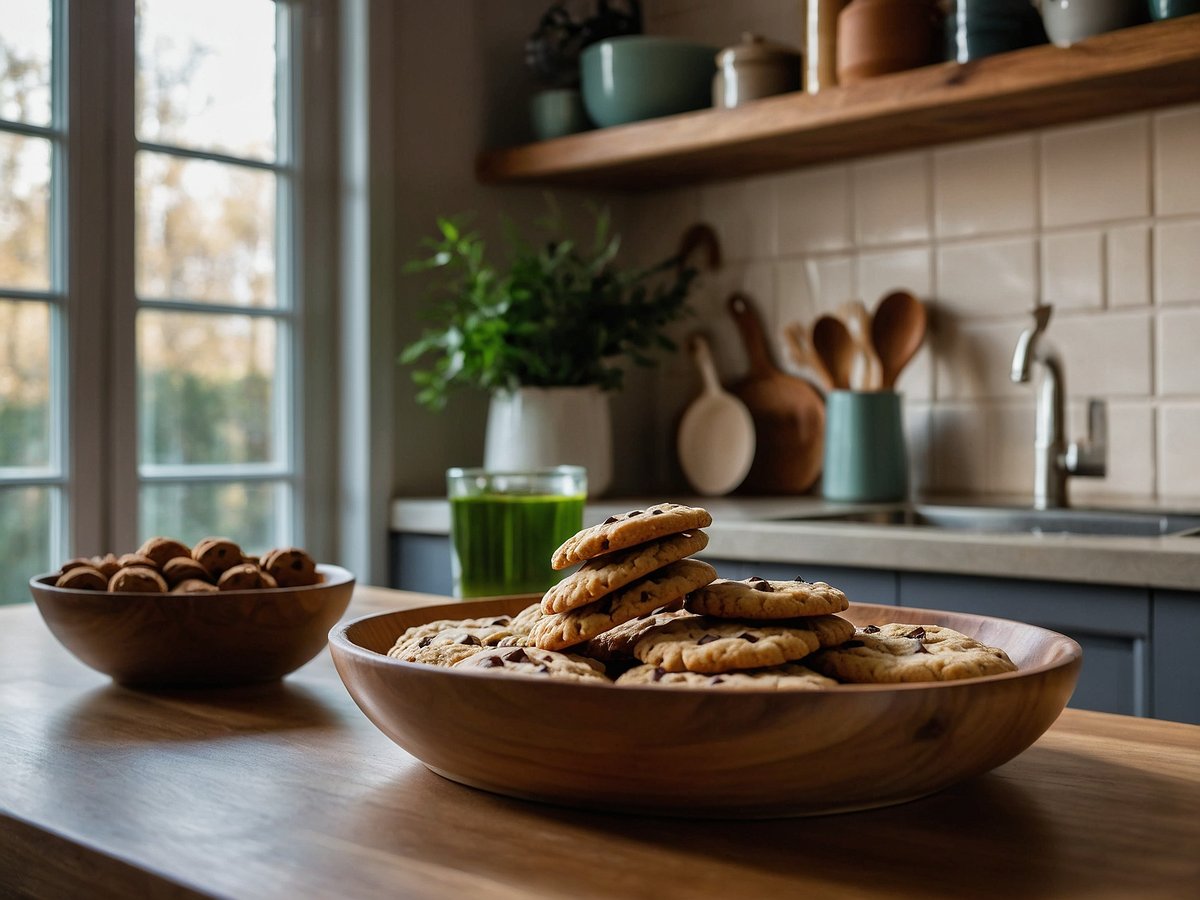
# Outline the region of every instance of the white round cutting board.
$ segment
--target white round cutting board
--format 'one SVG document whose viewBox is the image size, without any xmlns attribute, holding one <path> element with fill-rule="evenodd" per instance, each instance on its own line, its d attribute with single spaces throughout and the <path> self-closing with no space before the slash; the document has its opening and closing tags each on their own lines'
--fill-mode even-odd
<svg viewBox="0 0 1200 900">
<path fill-rule="evenodd" d="M 743 402 L 721 387 L 708 344 L 704 337 L 698 334 L 691 337 L 689 348 L 703 380 L 701 393 L 688 407 L 680 423 L 677 436 L 677 450 L 682 470 L 692 488 L 701 495 L 714 496 L 726 494 L 738 487 L 745 478 L 753 462 L 756 442 L 754 424 L 749 411 Z"/>
</svg>

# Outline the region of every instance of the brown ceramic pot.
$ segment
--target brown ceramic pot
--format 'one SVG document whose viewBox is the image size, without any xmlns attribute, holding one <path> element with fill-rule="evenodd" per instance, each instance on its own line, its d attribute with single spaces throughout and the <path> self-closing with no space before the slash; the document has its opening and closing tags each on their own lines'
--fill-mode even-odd
<svg viewBox="0 0 1200 900">
<path fill-rule="evenodd" d="M 942 55 L 941 24 L 942 14 L 935 0 L 854 0 L 839 14 L 837 40 L 837 75 L 839 84 L 846 85 L 871 77 L 939 62 Z"/>
</svg>

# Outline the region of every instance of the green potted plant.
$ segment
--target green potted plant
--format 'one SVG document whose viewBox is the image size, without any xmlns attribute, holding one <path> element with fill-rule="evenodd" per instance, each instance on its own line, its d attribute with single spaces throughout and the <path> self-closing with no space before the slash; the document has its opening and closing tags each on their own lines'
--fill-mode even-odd
<svg viewBox="0 0 1200 900">
<path fill-rule="evenodd" d="M 499 472 L 574 463 L 588 467 L 590 494 L 602 494 L 611 479 L 611 428 L 607 393 L 621 388 L 626 364 L 654 365 L 654 352 L 676 348 L 666 332 L 669 325 L 687 314 L 687 297 L 698 271 L 686 262 L 691 250 L 686 241 L 678 254 L 644 268 L 621 268 L 616 259 L 620 243 L 606 210 L 596 210 L 592 236 L 583 243 L 568 235 L 554 207 L 549 218 L 539 224 L 540 242 L 525 240 L 511 225 L 506 229 L 508 255 L 503 263 L 490 260 L 483 238 L 454 219 L 438 219 L 438 236 L 424 242 L 430 254 L 409 264 L 407 271 L 432 273 L 430 327 L 401 353 L 403 364 L 420 364 L 412 373 L 422 405 L 442 409 L 452 391 L 465 385 L 490 392 L 484 466 Z"/>
</svg>

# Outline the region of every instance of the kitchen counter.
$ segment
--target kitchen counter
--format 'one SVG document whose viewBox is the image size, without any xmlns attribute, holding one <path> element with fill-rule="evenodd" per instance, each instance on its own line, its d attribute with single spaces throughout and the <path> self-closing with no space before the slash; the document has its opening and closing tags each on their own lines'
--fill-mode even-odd
<svg viewBox="0 0 1200 900">
<path fill-rule="evenodd" d="M 0 895 L 109 896 L 621 898 L 1042 896 L 1194 897 L 1200 871 L 1200 727 L 1067 709 L 1036 745 L 995 771 L 925 799 L 887 809 L 811 819 L 726 823 L 629 817 L 556 808 L 490 795 L 441 779 L 387 739 L 354 707 L 326 653 L 281 683 L 232 690 L 150 693 L 121 689 L 77 662 L 54 641 L 30 604 L 0 610 Z M 360 587 L 348 615 L 444 602 L 442 598 Z"/>
<path fill-rule="evenodd" d="M 1200 537 L 1142 537 L 973 532 L 909 526 L 857 524 L 817 520 L 817 516 L 863 508 L 806 497 L 776 498 L 682 498 L 673 501 L 707 507 L 715 522 L 707 530 L 711 540 L 704 555 L 716 559 L 824 565 L 1127 586 L 1192 591 L 1200 590 Z M 449 505 L 444 499 L 401 498 L 392 503 L 391 528 L 396 533 L 447 535 L 449 531 Z M 584 525 L 598 523 L 608 516 L 661 501 L 629 497 L 589 503 L 585 511 Z"/>
</svg>

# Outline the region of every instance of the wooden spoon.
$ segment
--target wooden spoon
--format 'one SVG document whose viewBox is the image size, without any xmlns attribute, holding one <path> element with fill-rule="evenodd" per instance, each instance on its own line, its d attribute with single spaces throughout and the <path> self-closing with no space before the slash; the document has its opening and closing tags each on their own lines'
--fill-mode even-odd
<svg viewBox="0 0 1200 900">
<path fill-rule="evenodd" d="M 784 337 L 791 359 L 807 374 L 811 376 L 821 390 L 827 392 L 834 388 L 833 381 L 824 363 L 813 347 L 812 340 L 807 330 L 796 321 L 784 327 Z"/>
<path fill-rule="evenodd" d="M 871 391 L 882 389 L 882 365 L 872 340 L 872 317 L 861 300 L 851 300 L 842 305 L 840 312 L 862 359 L 861 377 L 851 383 L 857 389 Z"/>
<path fill-rule="evenodd" d="M 756 438 L 754 422 L 746 405 L 721 386 L 707 341 L 701 334 L 694 334 L 689 341 L 689 349 L 702 378 L 703 386 L 700 395 L 689 405 L 680 423 L 677 435 L 677 451 L 685 477 L 694 490 L 703 495 L 714 496 L 725 494 L 739 486 L 749 472 L 755 456 Z"/>
<path fill-rule="evenodd" d="M 881 385 L 883 389 L 893 389 L 900 372 L 911 360 L 918 350 L 925 336 L 927 328 L 927 313 L 923 303 L 907 291 L 895 291 L 882 298 L 877 306 L 871 325 L 872 342 L 881 362 L 882 374 Z"/>
<path fill-rule="evenodd" d="M 842 390 L 849 390 L 856 352 L 855 344 L 844 322 L 835 316 L 821 315 L 815 322 L 813 328 L 813 346 L 836 388 Z"/>
</svg>

